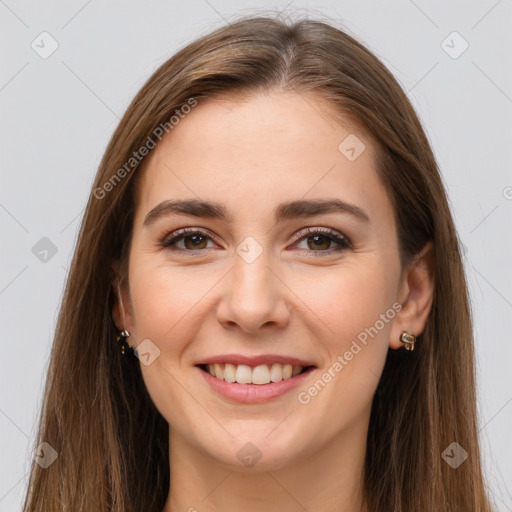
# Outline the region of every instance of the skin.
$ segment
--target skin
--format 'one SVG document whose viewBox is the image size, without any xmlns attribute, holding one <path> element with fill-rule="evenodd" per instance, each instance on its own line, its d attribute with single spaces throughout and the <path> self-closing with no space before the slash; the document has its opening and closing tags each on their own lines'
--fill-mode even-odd
<svg viewBox="0 0 512 512">
<path fill-rule="evenodd" d="M 362 488 L 366 439 L 372 400 L 389 350 L 403 347 L 398 337 L 403 330 L 419 335 L 423 330 L 433 301 L 432 247 L 427 244 L 414 265 L 401 269 L 392 204 L 375 171 L 374 144 L 364 134 L 356 132 L 367 148 L 355 161 L 349 161 L 337 147 L 353 131 L 333 119 L 331 106 L 318 95 L 275 91 L 242 97 L 201 101 L 147 157 L 137 187 L 137 200 L 127 280 L 116 279 L 114 286 L 120 295 L 113 312 L 118 327 L 128 329 L 133 347 L 149 338 L 161 353 L 149 366 L 140 363 L 145 383 L 153 401 L 170 426 L 170 492 L 164 511 L 342 511 L 366 510 Z M 313 362 L 318 367 L 299 388 L 263 404 L 236 404 L 215 393 L 194 365 L 202 358 L 222 353 L 289 355 Z M 362 208 L 370 218 L 367 223 L 347 213 L 330 213 L 275 222 L 272 211 L 280 202 L 328 197 L 341 199 Z M 232 217 L 229 221 L 170 214 L 144 227 L 145 216 L 163 200 L 191 198 L 221 202 Z M 306 404 L 298 401 L 298 393 L 311 387 L 349 349 L 354 340 L 390 309 L 395 313 L 355 356 Z M 182 227 L 200 228 L 215 236 L 195 249 L 190 239 L 178 242 L 181 252 L 160 246 L 163 238 Z M 311 236 L 293 238 L 304 227 L 333 229 L 350 240 L 353 246 L 336 253 L 337 243 L 322 238 L 317 249 Z M 263 253 L 249 264 L 235 250 L 248 235 L 258 241 Z M 252 468 L 242 464 L 236 454 L 250 441 L 262 456 Z M 317 258 L 307 250 L 325 253 Z M 398 313 L 391 307 L 400 304 Z"/>
</svg>

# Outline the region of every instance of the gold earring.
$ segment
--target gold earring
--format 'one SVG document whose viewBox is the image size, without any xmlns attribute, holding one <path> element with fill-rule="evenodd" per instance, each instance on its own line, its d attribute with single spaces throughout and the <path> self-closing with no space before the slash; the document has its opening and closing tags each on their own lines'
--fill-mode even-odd
<svg viewBox="0 0 512 512">
<path fill-rule="evenodd" d="M 417 337 L 413 334 L 409 333 L 406 331 L 402 331 L 401 335 L 400 336 L 400 341 L 406 346 L 404 347 L 406 350 L 413 351 L 414 349 L 416 338 Z"/>
<path fill-rule="evenodd" d="M 126 342 L 126 338 L 130 337 L 130 333 L 125 329 L 117 336 L 116 341 L 118 342 L 122 356 L 123 354 L 124 356 L 126 347 L 130 347 L 130 345 Z"/>
</svg>

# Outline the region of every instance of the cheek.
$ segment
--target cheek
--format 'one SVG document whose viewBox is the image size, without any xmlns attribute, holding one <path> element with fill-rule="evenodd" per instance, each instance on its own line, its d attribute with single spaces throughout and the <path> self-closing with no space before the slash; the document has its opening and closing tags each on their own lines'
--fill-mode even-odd
<svg viewBox="0 0 512 512">
<path fill-rule="evenodd" d="M 393 307 L 395 296 L 394 274 L 382 271 L 387 267 L 376 258 L 368 257 L 364 263 L 334 270 L 329 270 L 329 279 L 303 280 L 299 293 L 306 303 L 311 305 L 315 315 L 310 330 L 315 333 L 315 322 L 324 335 L 316 337 L 320 349 L 326 352 L 326 364 L 319 388 L 325 383 L 332 393 L 330 400 L 345 405 L 349 404 L 362 406 L 371 399 L 378 383 L 388 351 L 390 329 L 397 312 Z"/>
<path fill-rule="evenodd" d="M 317 270 L 301 276 L 301 280 L 294 287 L 298 296 L 310 307 L 319 325 L 323 325 L 323 332 L 328 334 L 331 349 L 342 349 L 345 343 L 357 337 L 360 333 L 373 326 L 391 307 L 395 298 L 395 291 L 394 276 L 382 269 L 390 268 L 372 254 L 367 257 L 361 257 L 357 264 L 349 263 L 345 266 L 322 269 L 322 274 Z M 386 321 L 384 325 L 380 321 L 377 326 L 379 331 L 388 331 L 390 322 Z M 388 315 L 393 314 L 393 309 Z"/>
<path fill-rule="evenodd" d="M 201 421 L 201 412 L 191 405 L 181 383 L 185 382 L 182 364 L 182 355 L 200 330 L 202 323 L 198 317 L 201 307 L 201 299 L 205 293 L 213 284 L 195 278 L 190 280 L 191 268 L 179 270 L 164 264 L 155 264 L 154 258 L 137 255 L 131 262 L 133 271 L 130 275 L 130 291 L 133 309 L 136 338 L 137 344 L 149 338 L 158 348 L 159 354 L 149 365 L 145 365 L 141 359 L 141 369 L 144 382 L 154 404 L 167 421 L 185 432 L 189 427 L 186 421 Z"/>
<path fill-rule="evenodd" d="M 169 354 L 187 340 L 192 338 L 195 332 L 201 328 L 201 322 L 197 320 L 206 294 L 216 281 L 211 273 L 207 274 L 196 269 L 188 268 L 176 269 L 164 264 L 156 265 L 148 259 L 135 260 L 132 268 L 136 269 L 130 277 L 130 288 L 137 335 L 139 340 L 146 338 L 152 339 L 163 350 Z"/>
</svg>

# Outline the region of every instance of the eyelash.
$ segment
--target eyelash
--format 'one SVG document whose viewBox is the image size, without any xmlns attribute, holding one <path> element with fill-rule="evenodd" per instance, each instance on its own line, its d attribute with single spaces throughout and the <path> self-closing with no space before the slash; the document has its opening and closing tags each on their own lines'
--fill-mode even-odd
<svg viewBox="0 0 512 512">
<path fill-rule="evenodd" d="M 352 248 L 352 244 L 348 238 L 329 228 L 305 228 L 298 233 L 294 244 L 315 235 L 321 235 L 326 236 L 332 241 L 338 244 L 339 248 L 332 250 L 321 250 L 317 251 L 311 250 L 305 250 L 307 254 L 317 257 L 321 257 L 346 250 Z M 190 253 L 196 252 L 200 253 L 207 249 L 202 249 L 194 250 L 171 247 L 181 240 L 192 235 L 198 234 L 207 238 L 215 242 L 215 238 L 206 232 L 196 228 L 184 228 L 174 232 L 167 236 L 161 241 L 160 245 L 164 248 L 175 251 Z"/>
</svg>

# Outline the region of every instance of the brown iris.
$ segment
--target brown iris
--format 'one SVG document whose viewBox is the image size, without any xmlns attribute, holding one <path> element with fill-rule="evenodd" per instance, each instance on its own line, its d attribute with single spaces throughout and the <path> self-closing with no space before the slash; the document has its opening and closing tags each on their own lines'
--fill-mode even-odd
<svg viewBox="0 0 512 512">
<path fill-rule="evenodd" d="M 206 248 L 206 246 L 208 239 L 206 236 L 199 234 L 195 234 L 191 235 L 188 235 L 183 237 L 184 242 L 184 246 L 188 249 L 202 249 Z M 191 243 L 187 244 L 187 240 L 191 240 Z M 205 244 L 204 246 L 200 244 Z"/>
<path fill-rule="evenodd" d="M 330 240 L 327 236 L 321 235 L 314 235 L 308 237 L 308 247 L 311 249 L 328 249 L 331 242 L 331 238 Z M 311 246 L 310 241 L 312 239 L 316 240 L 315 241 L 313 246 Z M 324 240 L 324 246 L 322 246 L 321 238 L 322 239 Z M 320 238 L 320 243 L 319 241 Z"/>
</svg>

